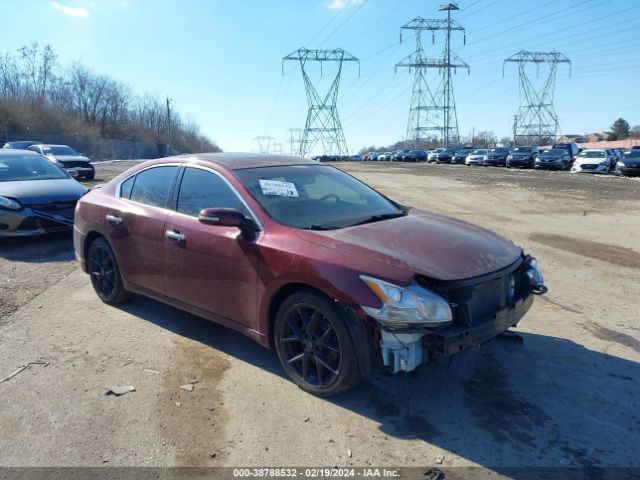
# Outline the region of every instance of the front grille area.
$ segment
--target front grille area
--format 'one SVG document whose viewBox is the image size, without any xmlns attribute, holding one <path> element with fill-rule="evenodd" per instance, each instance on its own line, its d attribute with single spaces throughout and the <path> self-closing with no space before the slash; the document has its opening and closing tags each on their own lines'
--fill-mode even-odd
<svg viewBox="0 0 640 480">
<path fill-rule="evenodd" d="M 34 212 L 42 212 L 49 215 L 59 215 L 63 217 L 68 220 L 73 220 L 76 202 L 55 202 L 50 204 L 28 205 Z"/>
<path fill-rule="evenodd" d="M 447 282 L 438 284 L 425 278 L 417 278 L 418 283 L 437 292 L 450 302 L 454 316 L 454 324 L 463 327 L 470 327 L 493 320 L 497 312 L 514 306 L 517 301 L 526 297 L 530 292 L 530 285 L 525 270 L 525 263 L 521 262 L 517 267 L 510 271 L 498 272 L 495 277 L 483 278 L 478 283 L 458 282 Z"/>
<path fill-rule="evenodd" d="M 598 165 L 594 164 L 582 164 L 581 167 L 582 169 L 587 170 L 594 170 L 598 168 Z"/>
<path fill-rule="evenodd" d="M 92 166 L 87 162 L 81 161 L 63 161 L 65 162 L 61 162 L 65 168 L 75 168 L 79 167 L 84 168 L 88 168 Z"/>
</svg>

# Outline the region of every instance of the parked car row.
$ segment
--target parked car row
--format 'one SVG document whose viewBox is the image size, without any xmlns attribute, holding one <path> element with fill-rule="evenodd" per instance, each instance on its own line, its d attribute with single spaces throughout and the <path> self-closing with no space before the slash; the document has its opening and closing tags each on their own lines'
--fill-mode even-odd
<svg viewBox="0 0 640 480">
<path fill-rule="evenodd" d="M 600 149 L 583 149 L 574 143 L 559 143 L 542 150 L 535 146 L 497 147 L 488 149 L 469 146 L 453 148 L 436 148 L 430 151 L 418 150 L 401 150 L 394 152 L 369 152 L 361 160 L 374 161 L 394 161 L 439 163 L 489 166 L 502 166 L 508 168 L 526 168 L 552 170 L 568 170 L 573 173 L 583 172 L 588 173 L 614 173 L 618 175 L 635 175 L 634 167 L 627 167 L 623 161 L 621 168 L 617 168 L 618 163 L 627 158 L 629 165 L 635 165 L 635 160 L 640 150 L 639 145 L 626 152 L 621 149 L 604 148 Z"/>
<path fill-rule="evenodd" d="M 7 149 L 28 150 L 40 154 L 63 169 L 72 176 L 92 180 L 95 176 L 95 171 L 94 166 L 90 163 L 91 159 L 77 152 L 72 148 L 66 145 L 45 144 L 39 141 L 26 140 L 24 141 L 18 141 L 8 142 L 4 144 L 3 149 Z"/>
</svg>

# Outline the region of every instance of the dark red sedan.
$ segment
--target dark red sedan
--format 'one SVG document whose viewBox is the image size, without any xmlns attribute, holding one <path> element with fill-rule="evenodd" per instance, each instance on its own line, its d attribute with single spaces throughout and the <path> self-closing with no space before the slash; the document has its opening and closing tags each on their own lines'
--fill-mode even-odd
<svg viewBox="0 0 640 480">
<path fill-rule="evenodd" d="M 339 169 L 302 158 L 249 154 L 204 154 L 155 160 L 138 165 L 82 198 L 76 209 L 74 242 L 77 256 L 100 298 L 111 305 L 125 301 L 134 293 L 145 295 L 243 332 L 266 347 L 275 347 L 284 369 L 301 388 L 314 393 L 327 395 L 346 390 L 380 366 L 395 372 L 412 370 L 428 361 L 435 361 L 485 342 L 518 323 L 532 303 L 532 294 L 547 291 L 534 259 L 504 237 L 468 223 L 395 203 Z"/>
</svg>

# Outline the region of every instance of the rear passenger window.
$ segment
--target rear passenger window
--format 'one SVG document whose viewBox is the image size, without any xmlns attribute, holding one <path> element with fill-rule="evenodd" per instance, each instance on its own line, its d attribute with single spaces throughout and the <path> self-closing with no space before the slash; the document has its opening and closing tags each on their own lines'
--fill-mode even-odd
<svg viewBox="0 0 640 480">
<path fill-rule="evenodd" d="M 240 211 L 247 217 L 249 214 L 246 208 L 235 193 L 224 180 L 217 175 L 208 171 L 196 168 L 186 168 L 181 183 L 178 198 L 177 207 L 177 211 L 184 214 L 196 217 L 199 215 L 200 211 L 206 208 L 231 208 Z"/>
<path fill-rule="evenodd" d="M 132 176 L 132 177 L 126 180 L 121 184 L 120 191 L 120 197 L 129 199 L 131 195 L 133 184 L 135 180 L 135 176 Z"/>
<path fill-rule="evenodd" d="M 130 199 L 144 204 L 166 208 L 171 190 L 178 167 L 176 166 L 161 166 L 142 171 L 136 175 L 130 193 Z"/>
</svg>

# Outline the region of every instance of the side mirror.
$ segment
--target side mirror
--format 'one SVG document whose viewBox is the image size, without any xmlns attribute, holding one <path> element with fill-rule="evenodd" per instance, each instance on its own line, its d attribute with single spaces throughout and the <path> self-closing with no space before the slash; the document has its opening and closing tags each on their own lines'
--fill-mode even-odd
<svg viewBox="0 0 640 480">
<path fill-rule="evenodd" d="M 213 226 L 236 227 L 243 231 L 250 231 L 254 232 L 260 230 L 253 220 L 246 217 L 240 212 L 238 210 L 227 208 L 206 208 L 201 211 L 198 218 L 199 222 L 204 224 Z"/>
</svg>

